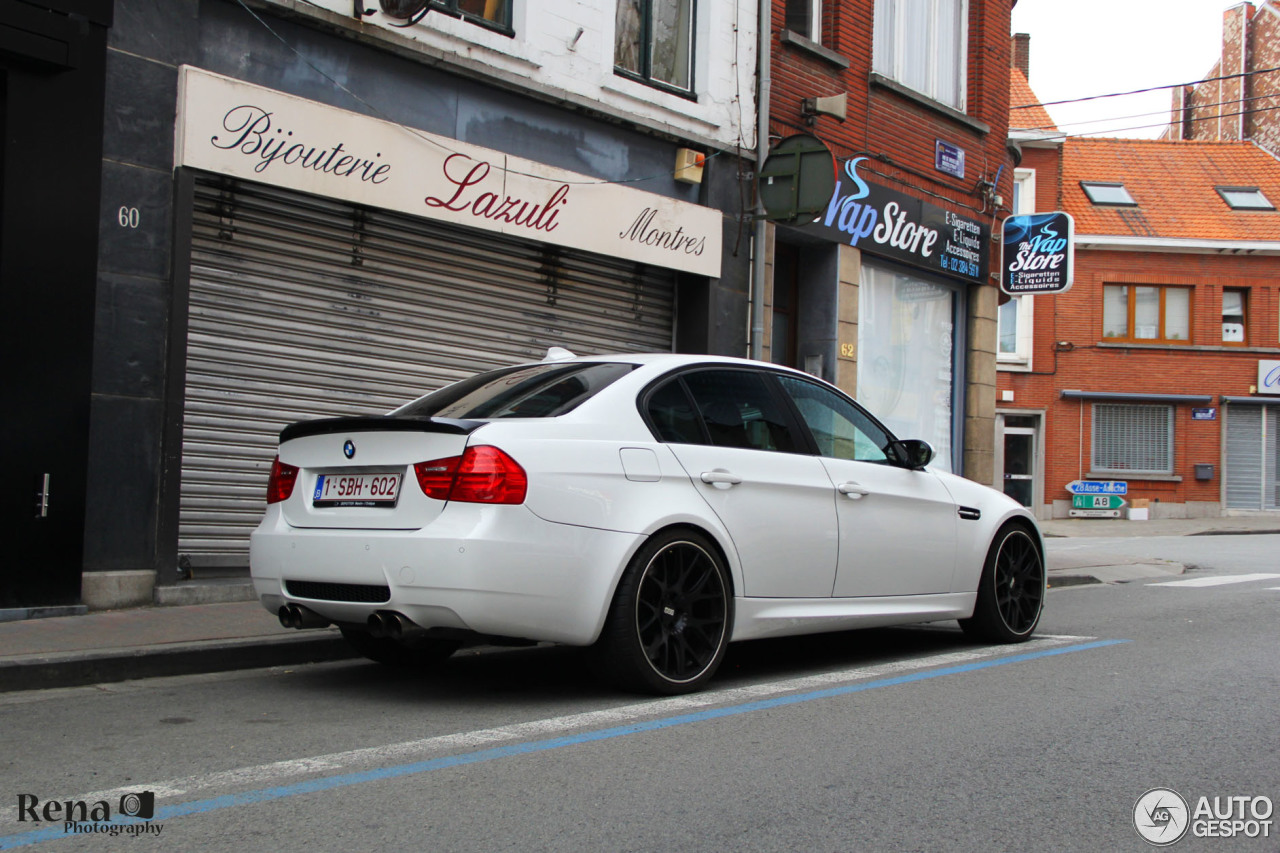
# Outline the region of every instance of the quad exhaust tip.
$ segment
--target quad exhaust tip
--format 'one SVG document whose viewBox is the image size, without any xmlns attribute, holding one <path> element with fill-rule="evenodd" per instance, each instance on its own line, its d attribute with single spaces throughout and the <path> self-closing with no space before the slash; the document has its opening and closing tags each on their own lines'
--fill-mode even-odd
<svg viewBox="0 0 1280 853">
<path fill-rule="evenodd" d="M 407 638 L 416 634 L 422 633 L 426 630 L 419 626 L 404 615 L 394 611 L 377 611 L 368 617 L 367 628 L 370 635 L 375 638 L 388 638 L 398 640 Z"/>
<path fill-rule="evenodd" d="M 320 628 L 326 627 L 331 624 L 329 619 L 305 607 L 295 604 L 289 604 L 280 607 L 277 614 L 281 625 L 287 628 L 299 629 Z"/>
</svg>

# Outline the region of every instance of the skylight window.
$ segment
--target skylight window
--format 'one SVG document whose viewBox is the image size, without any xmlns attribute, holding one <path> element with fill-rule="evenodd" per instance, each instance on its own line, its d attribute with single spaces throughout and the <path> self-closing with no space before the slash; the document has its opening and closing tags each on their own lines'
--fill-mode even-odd
<svg viewBox="0 0 1280 853">
<path fill-rule="evenodd" d="M 1081 181 L 1081 186 L 1093 204 L 1098 205 L 1123 206 L 1137 206 L 1136 202 L 1129 193 L 1123 184 L 1117 183 L 1085 182 Z"/>
<path fill-rule="evenodd" d="M 1275 210 L 1274 206 L 1257 187 L 1233 187 L 1219 186 L 1215 188 L 1230 208 L 1238 210 Z"/>
</svg>

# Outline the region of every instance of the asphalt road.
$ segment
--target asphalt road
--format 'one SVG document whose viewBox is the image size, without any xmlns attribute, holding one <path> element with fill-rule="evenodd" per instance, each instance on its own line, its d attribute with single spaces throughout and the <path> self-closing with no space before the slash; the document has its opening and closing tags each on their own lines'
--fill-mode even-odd
<svg viewBox="0 0 1280 853">
<path fill-rule="evenodd" d="M 1151 849 L 1134 828 L 1134 803 L 1151 788 L 1171 787 L 1195 810 L 1201 796 L 1224 807 L 1232 796 L 1280 801 L 1277 611 L 1280 607 L 1280 536 L 1175 539 L 1139 556 L 1187 562 L 1194 567 L 1171 587 L 1148 581 L 1051 589 L 1038 640 L 1016 647 L 975 646 L 950 625 L 855 632 L 735 645 L 710 692 L 665 701 L 619 693 L 589 678 L 575 650 L 544 648 L 457 657 L 435 675 L 395 673 L 361 661 L 0 695 L 0 731 L 4 731 L 0 846 L 58 850 L 357 850 L 522 851 L 543 850 L 1118 851 Z M 157 811 L 141 836 L 66 835 L 60 820 L 16 821 L 20 802 L 103 801 L 115 813 L 121 794 L 154 791 Z M 1272 815 L 1269 838 L 1182 838 L 1174 850 L 1280 851 L 1280 815 Z"/>
</svg>

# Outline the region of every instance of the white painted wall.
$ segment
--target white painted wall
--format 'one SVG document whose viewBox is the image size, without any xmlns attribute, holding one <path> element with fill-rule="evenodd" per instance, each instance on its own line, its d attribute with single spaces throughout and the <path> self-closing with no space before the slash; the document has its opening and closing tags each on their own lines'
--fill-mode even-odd
<svg viewBox="0 0 1280 853">
<path fill-rule="evenodd" d="M 526 79 L 531 87 L 550 94 L 567 93 L 602 105 L 608 112 L 631 117 L 677 134 L 750 150 L 755 148 L 755 84 L 758 0 L 696 0 L 694 101 L 614 74 L 613 52 L 616 0 L 513 0 L 513 37 L 433 11 L 412 28 L 394 27 L 378 8 L 377 0 L 368 0 L 364 6 L 378 10 L 358 22 L 352 15 L 352 0 L 274 0 L 296 13 L 319 13 L 330 21 L 345 19 L 367 35 L 405 44 L 405 38 L 425 53 L 474 72 L 477 66 L 495 69 L 504 79 Z M 580 27 L 584 30 L 571 50 L 570 45 Z"/>
</svg>

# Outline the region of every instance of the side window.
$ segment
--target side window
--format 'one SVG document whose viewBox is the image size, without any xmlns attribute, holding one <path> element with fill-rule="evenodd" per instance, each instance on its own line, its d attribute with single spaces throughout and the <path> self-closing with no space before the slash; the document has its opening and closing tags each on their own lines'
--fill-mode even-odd
<svg viewBox="0 0 1280 853">
<path fill-rule="evenodd" d="M 892 438 L 869 417 L 847 400 L 816 384 L 788 376 L 780 376 L 779 381 L 793 401 L 811 432 L 822 456 L 841 459 L 881 463 L 890 463 L 889 449 Z"/>
<path fill-rule="evenodd" d="M 800 443 L 794 435 L 786 414 L 759 373 L 746 370 L 709 370 L 685 374 L 683 378 L 706 425 L 712 444 L 719 446 L 788 452 L 795 452 Z"/>
<path fill-rule="evenodd" d="M 651 394 L 647 406 L 648 415 L 662 442 L 697 444 L 706 444 L 696 413 L 678 377 L 664 385 Z"/>
</svg>

